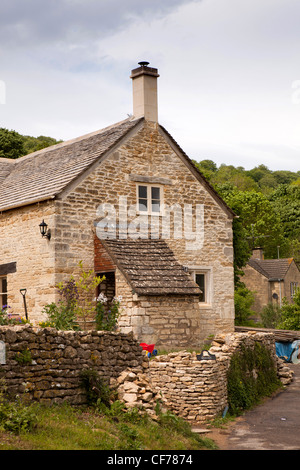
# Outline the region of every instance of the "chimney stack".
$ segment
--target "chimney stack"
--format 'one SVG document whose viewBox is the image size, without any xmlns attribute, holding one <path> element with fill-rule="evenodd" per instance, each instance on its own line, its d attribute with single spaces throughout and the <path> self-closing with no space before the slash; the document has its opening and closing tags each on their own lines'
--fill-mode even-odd
<svg viewBox="0 0 300 470">
<path fill-rule="evenodd" d="M 251 259 L 258 260 L 263 260 L 264 258 L 263 249 L 259 247 L 255 248 L 252 249 L 252 254 Z"/>
<path fill-rule="evenodd" d="M 147 120 L 157 123 L 158 121 L 157 87 L 157 78 L 159 77 L 158 70 L 155 68 L 148 67 L 149 62 L 139 62 L 139 67 L 131 71 L 131 75 L 133 90 L 133 117 L 138 118 L 143 117 Z"/>
</svg>

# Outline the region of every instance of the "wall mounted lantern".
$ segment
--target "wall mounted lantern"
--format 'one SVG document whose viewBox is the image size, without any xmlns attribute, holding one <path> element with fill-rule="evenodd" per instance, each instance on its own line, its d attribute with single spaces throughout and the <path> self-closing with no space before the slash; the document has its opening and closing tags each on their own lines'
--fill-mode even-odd
<svg viewBox="0 0 300 470">
<path fill-rule="evenodd" d="M 46 228 L 49 226 L 45 223 L 44 219 L 40 225 L 39 223 L 40 230 L 40 234 L 41 232 L 42 237 L 45 237 L 49 239 L 50 241 L 51 235 L 50 229 Z"/>
</svg>

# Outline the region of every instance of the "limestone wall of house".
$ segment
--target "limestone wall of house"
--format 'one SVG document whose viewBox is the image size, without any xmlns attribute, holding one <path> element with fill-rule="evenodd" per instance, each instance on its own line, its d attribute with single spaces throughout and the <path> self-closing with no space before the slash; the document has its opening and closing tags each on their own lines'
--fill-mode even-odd
<svg viewBox="0 0 300 470">
<path fill-rule="evenodd" d="M 283 281 L 273 280 L 269 281 L 266 277 L 261 274 L 249 265 L 243 268 L 244 274 L 242 280 L 245 284 L 255 295 L 255 301 L 252 307 L 251 307 L 255 312 L 260 313 L 267 304 L 271 302 L 280 306 L 284 297 L 290 302 L 292 301 L 291 296 L 291 282 L 298 282 L 298 286 L 300 286 L 300 273 L 295 263 L 292 261 Z"/>
<path fill-rule="evenodd" d="M 284 281 L 284 285 L 283 294 L 290 303 L 292 301 L 291 294 L 291 283 L 298 283 L 298 288 L 300 288 L 300 273 L 298 268 L 297 267 L 295 262 L 293 261 L 290 266 L 286 274 Z"/>
<path fill-rule="evenodd" d="M 55 240 L 43 238 L 40 233 L 39 225 L 44 218 L 51 230 L 55 224 L 54 205 L 52 202 L 33 205 L 4 212 L 0 214 L 0 265 L 8 263 L 16 263 L 16 272 L 7 274 L 8 294 L 8 305 L 11 307 L 10 312 L 25 318 L 23 299 L 19 289 L 27 288 L 26 299 L 29 319 L 34 322 L 41 319 L 41 312 L 45 304 L 55 300 Z"/>
<path fill-rule="evenodd" d="M 181 207 L 185 204 L 205 204 L 205 227 L 203 248 L 196 250 L 186 250 L 186 240 L 169 238 L 167 241 L 181 263 L 190 267 L 204 267 L 210 270 L 211 278 L 214 286 L 210 305 L 198 306 L 198 316 L 201 326 L 199 337 L 204 338 L 210 334 L 215 334 L 220 328 L 224 331 L 232 331 L 234 326 L 233 281 L 233 267 L 232 232 L 231 221 L 209 193 L 197 180 L 163 137 L 154 124 L 147 123 L 143 127 L 115 150 L 98 166 L 85 177 L 69 188 L 56 202 L 56 226 L 53 240 L 56 244 L 55 257 L 58 280 L 63 280 L 76 271 L 80 259 L 86 269 L 94 266 L 94 238 L 96 230 L 95 225 L 101 218 L 96 209 L 103 203 L 108 202 L 118 209 L 120 197 L 127 198 L 127 205 L 136 207 L 137 193 L 137 182 L 134 175 L 141 175 L 150 178 L 163 177 L 164 202 L 170 206 L 178 203 Z M 117 295 L 123 295 L 122 286 L 126 290 L 122 282 L 119 286 L 117 281 Z"/>
<path fill-rule="evenodd" d="M 270 287 L 270 283 L 267 278 L 251 267 L 251 266 L 247 265 L 243 268 L 244 274 L 241 279 L 245 284 L 247 288 L 251 290 L 254 294 L 255 299 L 254 303 L 250 308 L 259 314 L 262 311 L 263 307 L 267 305 L 271 300 L 272 296 L 271 288 Z"/>
<path fill-rule="evenodd" d="M 204 316 L 199 314 L 199 303 L 196 296 L 139 296 L 133 293 L 121 272 L 117 269 L 116 274 L 117 295 L 122 295 L 122 306 L 121 315 L 118 323 L 120 330 L 126 333 L 132 331 L 139 341 L 168 349 L 174 349 L 192 347 L 198 347 L 206 341 L 201 332 L 206 330 L 205 325 L 209 325 L 211 319 L 206 320 Z"/>
</svg>

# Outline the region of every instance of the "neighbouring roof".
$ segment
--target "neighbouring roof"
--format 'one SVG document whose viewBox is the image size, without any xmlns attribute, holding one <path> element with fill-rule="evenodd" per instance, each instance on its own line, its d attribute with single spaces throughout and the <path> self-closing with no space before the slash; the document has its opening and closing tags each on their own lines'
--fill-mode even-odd
<svg viewBox="0 0 300 470">
<path fill-rule="evenodd" d="M 106 239 L 101 241 L 114 262 L 118 267 L 125 277 L 135 293 L 142 295 L 168 295 L 172 294 L 183 295 L 198 295 L 202 292 L 199 287 L 176 259 L 173 252 L 164 240 L 140 239 L 135 240 L 127 239 L 123 240 L 117 239 Z"/>
<path fill-rule="evenodd" d="M 268 259 L 264 260 L 256 259 L 251 259 L 247 262 L 250 266 L 263 275 L 269 280 L 273 280 L 284 279 L 285 276 L 290 266 L 293 261 L 293 258 L 283 258 L 281 259 Z"/>
<path fill-rule="evenodd" d="M 0 211 L 9 209 L 53 198 L 58 194 L 122 139 L 143 119 L 135 120 L 127 119 L 121 122 L 93 133 L 49 147 L 14 160 L 1 158 L 0 163 Z"/>
</svg>

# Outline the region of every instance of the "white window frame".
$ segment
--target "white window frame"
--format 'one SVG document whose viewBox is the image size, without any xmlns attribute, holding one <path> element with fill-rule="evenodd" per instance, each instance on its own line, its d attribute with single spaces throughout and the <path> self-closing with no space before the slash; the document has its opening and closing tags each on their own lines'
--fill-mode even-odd
<svg viewBox="0 0 300 470">
<path fill-rule="evenodd" d="M 191 276 L 195 283 L 196 281 L 196 274 L 203 274 L 204 276 L 205 290 L 205 294 L 204 292 L 205 297 L 204 301 L 199 301 L 199 305 L 202 307 L 211 307 L 213 302 L 213 283 L 212 268 L 210 267 L 193 266 L 188 268 Z"/>
<path fill-rule="evenodd" d="M 291 299 L 293 299 L 297 291 L 298 287 L 298 282 L 291 282 L 290 285 L 290 291 Z"/>
<path fill-rule="evenodd" d="M 161 216 L 165 214 L 163 214 L 164 198 L 164 188 L 162 185 L 158 184 L 151 184 L 138 182 L 136 186 L 137 206 L 137 210 L 138 214 L 142 215 Z M 152 212 L 152 202 L 151 189 L 153 188 L 159 188 L 160 192 L 160 211 L 158 212 Z M 139 187 L 146 187 L 147 189 L 147 211 L 143 211 L 139 209 Z"/>
<path fill-rule="evenodd" d="M 0 279 L 0 308 L 1 310 L 3 306 L 7 304 L 7 302 L 5 303 L 4 304 L 3 297 L 4 296 L 6 296 L 8 302 L 8 298 L 7 286 L 6 288 L 6 292 L 2 292 L 2 288 L 3 282 L 1 281 L 6 280 L 6 287 L 7 285 L 7 276 L 1 276 Z"/>
</svg>

